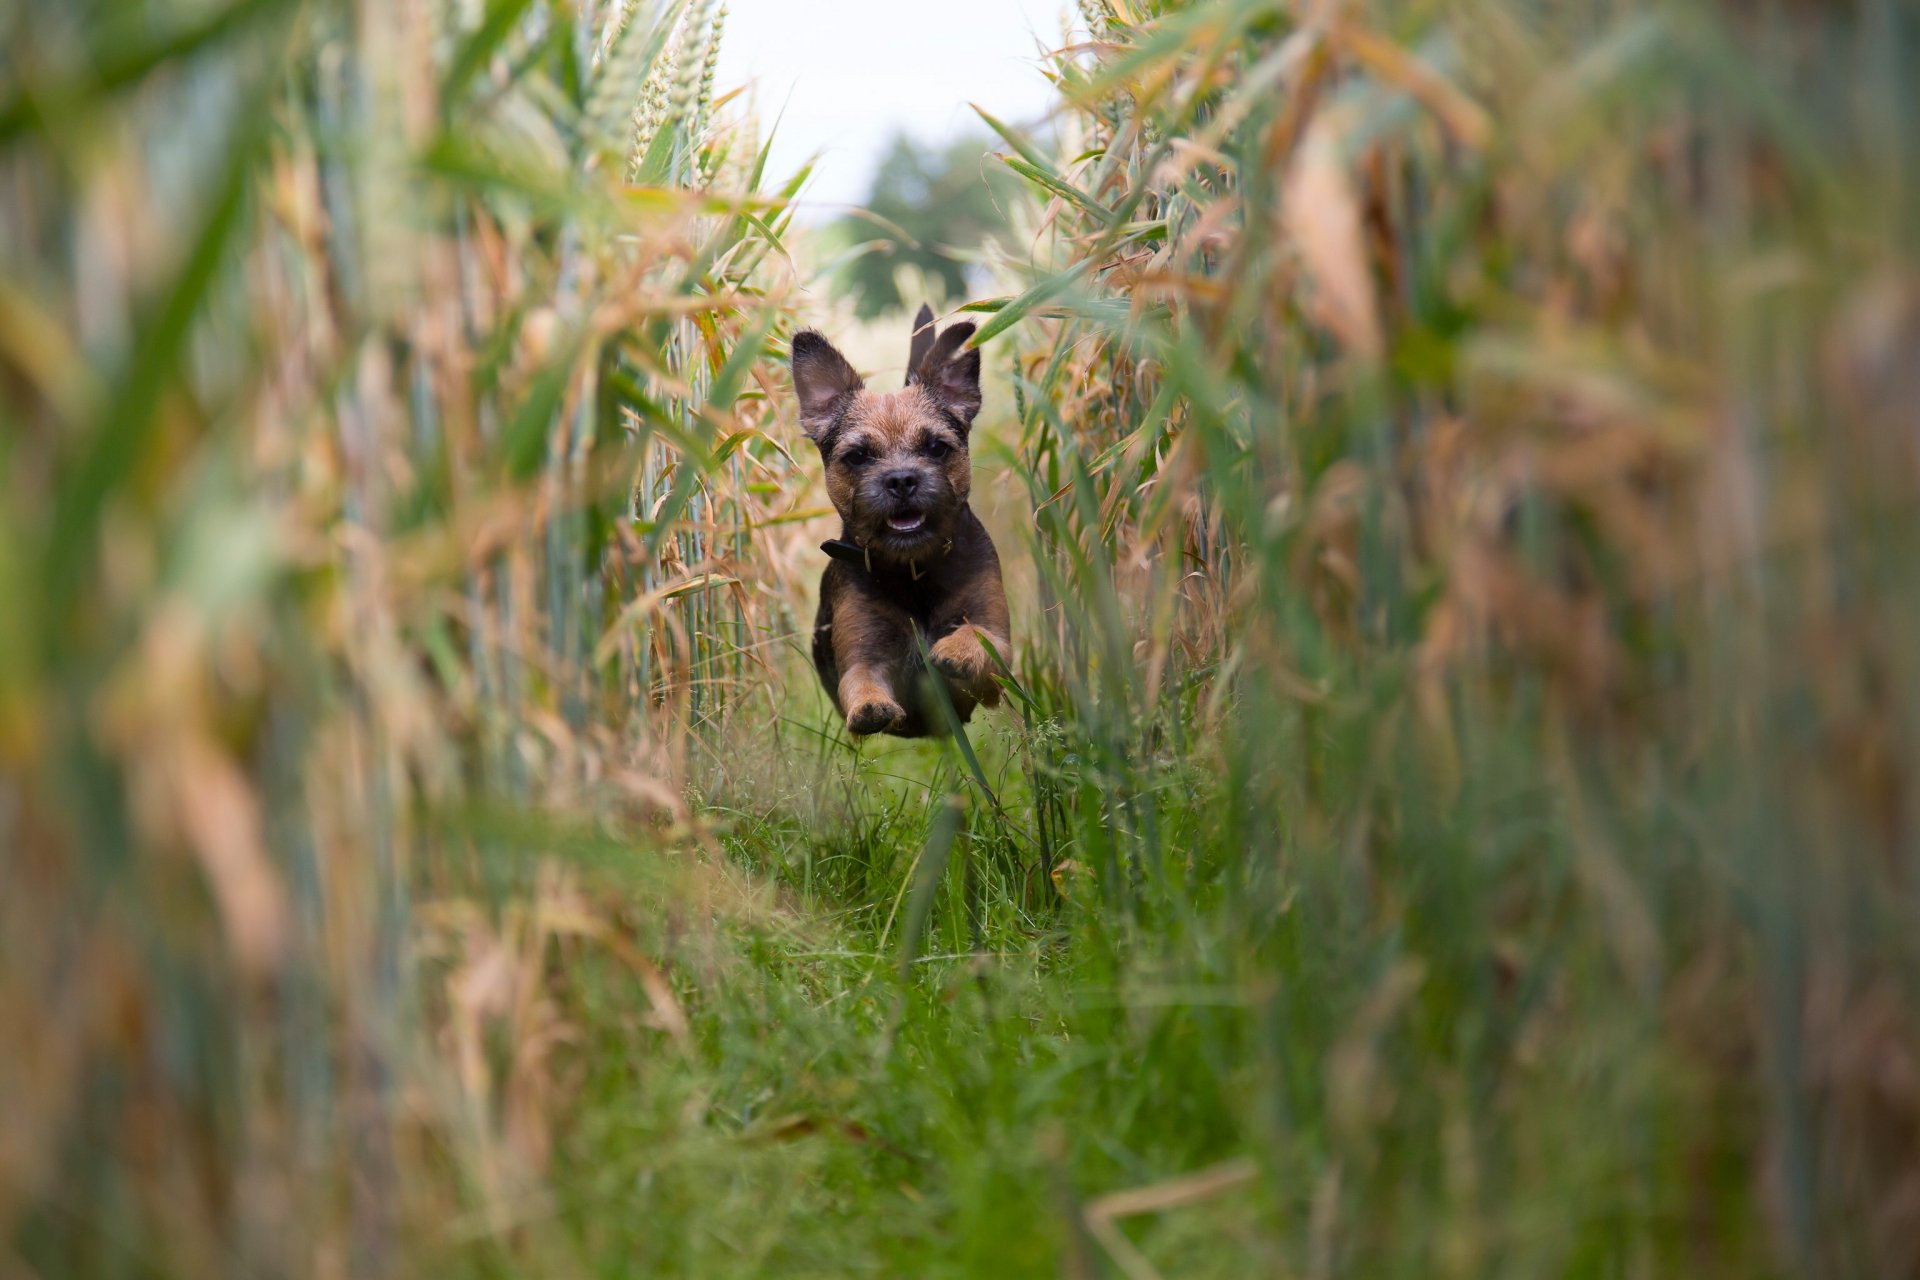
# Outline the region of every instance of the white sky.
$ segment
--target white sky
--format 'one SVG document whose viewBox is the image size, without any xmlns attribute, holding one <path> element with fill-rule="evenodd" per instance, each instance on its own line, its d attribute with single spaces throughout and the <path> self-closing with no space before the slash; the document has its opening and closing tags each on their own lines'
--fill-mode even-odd
<svg viewBox="0 0 1920 1280">
<path fill-rule="evenodd" d="M 768 186 L 783 181 L 817 152 L 820 157 L 803 199 L 802 220 L 821 221 L 864 199 L 881 153 L 897 131 L 929 143 L 985 128 L 967 104 L 976 103 L 1003 120 L 1029 125 L 1045 116 L 1051 89 L 1039 70 L 1039 51 L 1059 45 L 1064 0 L 727 0 L 728 14 L 716 87 L 722 94 L 744 84 L 765 130 L 780 116 L 769 165 Z"/>
</svg>

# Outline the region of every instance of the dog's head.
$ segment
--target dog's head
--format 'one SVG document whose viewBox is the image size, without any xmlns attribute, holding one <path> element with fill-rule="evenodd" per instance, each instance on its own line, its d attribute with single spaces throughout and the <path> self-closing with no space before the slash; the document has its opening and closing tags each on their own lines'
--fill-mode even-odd
<svg viewBox="0 0 1920 1280">
<path fill-rule="evenodd" d="M 870 392 L 846 358 L 815 330 L 796 334 L 792 343 L 792 371 L 802 427 L 822 453 L 830 499 L 845 522 L 848 537 L 878 556 L 911 561 L 945 544 L 971 490 L 969 435 L 981 404 L 979 351 L 961 349 L 976 330 L 972 323 L 956 324 L 935 336 L 932 309 L 923 307 L 914 325 L 906 386 L 895 392 Z"/>
</svg>

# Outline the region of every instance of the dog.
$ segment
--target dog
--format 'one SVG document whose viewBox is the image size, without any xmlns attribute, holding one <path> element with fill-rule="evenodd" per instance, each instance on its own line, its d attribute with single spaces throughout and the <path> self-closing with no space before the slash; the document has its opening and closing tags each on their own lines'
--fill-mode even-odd
<svg viewBox="0 0 1920 1280">
<path fill-rule="evenodd" d="M 963 349 L 976 327 L 963 321 L 937 334 L 931 307 L 923 306 L 915 320 L 905 387 L 893 392 L 870 391 L 847 359 L 814 329 L 797 333 L 791 344 L 791 367 L 801 426 L 821 454 L 829 497 L 842 521 L 842 535 L 821 545 L 830 558 L 822 577 L 812 654 L 821 681 L 851 734 L 919 737 L 948 732 L 931 680 L 940 679 L 961 722 L 968 722 L 975 707 L 999 704 L 998 661 L 1009 657 L 1009 616 L 998 556 L 986 530 L 971 508 L 970 431 L 982 404 L 979 350 Z"/>
</svg>

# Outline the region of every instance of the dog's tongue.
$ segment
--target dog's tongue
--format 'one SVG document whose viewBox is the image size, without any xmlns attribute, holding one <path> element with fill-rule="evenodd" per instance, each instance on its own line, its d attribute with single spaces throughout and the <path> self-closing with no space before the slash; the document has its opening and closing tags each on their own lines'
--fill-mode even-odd
<svg viewBox="0 0 1920 1280">
<path fill-rule="evenodd" d="M 889 517 L 888 522 L 890 528 L 897 532 L 911 532 L 919 529 L 924 523 L 924 516 L 917 514 L 910 515 Z"/>
</svg>

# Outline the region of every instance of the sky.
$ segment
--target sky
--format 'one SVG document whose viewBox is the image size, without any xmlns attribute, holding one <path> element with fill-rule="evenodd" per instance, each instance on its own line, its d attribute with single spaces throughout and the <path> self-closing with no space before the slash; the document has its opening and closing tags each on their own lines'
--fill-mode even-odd
<svg viewBox="0 0 1920 1280">
<path fill-rule="evenodd" d="M 815 176 L 803 197 L 802 220 L 820 222 L 865 199 L 878 160 L 896 132 L 936 144 L 967 132 L 986 132 L 968 104 L 976 103 L 1003 120 L 1026 124 L 1043 118 L 1050 101 L 1049 86 L 1039 70 L 1039 50 L 1058 45 L 1066 0 L 730 0 L 716 88 L 722 93 L 747 84 L 764 130 L 780 115 L 768 171 L 770 182 L 782 181 L 818 152 Z"/>
</svg>

